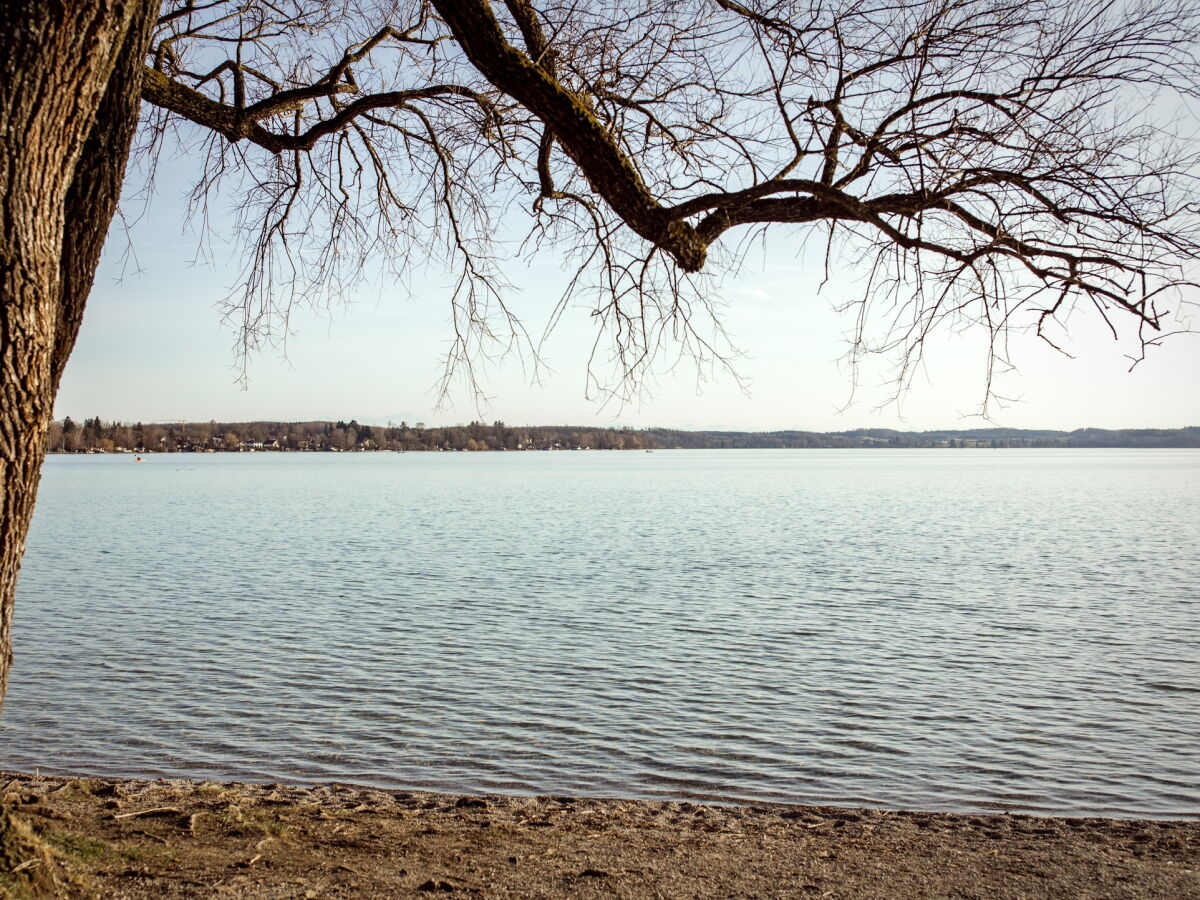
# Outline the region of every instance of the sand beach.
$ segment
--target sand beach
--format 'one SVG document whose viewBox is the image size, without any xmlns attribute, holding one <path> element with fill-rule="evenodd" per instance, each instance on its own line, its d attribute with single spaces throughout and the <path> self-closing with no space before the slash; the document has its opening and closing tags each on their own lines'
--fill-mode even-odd
<svg viewBox="0 0 1200 900">
<path fill-rule="evenodd" d="M 310 787 L 169 780 L 114 780 L 1 773 L 6 798 L 99 896 L 117 898 L 392 898 L 452 894 L 481 897 L 751 898 L 1200 898 L 1200 821 L 981 815 L 777 805 L 746 806 L 563 797 L 470 796 L 332 785 Z"/>
</svg>

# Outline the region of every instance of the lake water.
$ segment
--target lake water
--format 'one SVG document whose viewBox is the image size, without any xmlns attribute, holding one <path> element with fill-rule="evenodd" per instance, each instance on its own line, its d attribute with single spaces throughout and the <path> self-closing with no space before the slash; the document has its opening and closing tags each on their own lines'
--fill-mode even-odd
<svg viewBox="0 0 1200 900">
<path fill-rule="evenodd" d="M 15 670 L 0 730 L 0 767 L 58 772 L 304 782 L 340 780 L 384 787 L 808 803 L 1162 817 L 1200 814 L 1200 450 L 663 451 L 658 452 L 261 454 L 53 457 L 47 460 L 18 595 Z"/>
</svg>

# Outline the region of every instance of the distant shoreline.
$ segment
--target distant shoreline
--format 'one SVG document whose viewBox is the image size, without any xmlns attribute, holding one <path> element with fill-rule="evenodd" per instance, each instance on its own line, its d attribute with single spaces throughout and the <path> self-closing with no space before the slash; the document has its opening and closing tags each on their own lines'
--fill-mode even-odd
<svg viewBox="0 0 1200 900">
<path fill-rule="evenodd" d="M 1200 822 L 940 813 L 780 805 L 716 806 L 687 802 L 554 797 L 472 796 L 414 791 L 387 791 L 335 784 L 312 787 L 164 780 L 76 778 L 5 772 L 5 791 L 13 804 L 70 865 L 109 895 L 133 898 L 310 896 L 393 897 L 459 892 L 521 897 L 829 897 L 844 898 L 1017 897 L 1200 898 Z"/>
<path fill-rule="evenodd" d="M 403 423 L 378 426 L 349 421 L 206 423 L 138 423 L 104 422 L 98 417 L 77 423 L 69 418 L 50 424 L 45 445 L 49 453 L 260 452 L 485 451 L 732 449 L 907 449 L 1144 448 L 1179 449 L 1200 448 L 1200 426 L 1171 429 L 1080 429 L 1073 431 L 998 428 L 908 432 L 885 429 L 860 429 L 842 432 L 812 432 L 792 430 L 765 432 L 723 431 L 689 431 L 660 428 L 602 428 L 566 425 L 510 426 L 501 421 L 442 427 Z"/>
<path fill-rule="evenodd" d="M 593 450 L 597 448 L 524 448 L 519 451 L 508 451 L 507 448 L 474 450 L 439 448 L 408 450 L 393 450 L 380 448 L 360 449 L 345 451 L 328 449 L 282 450 L 274 451 L 199 449 L 167 450 L 106 450 L 97 448 L 77 451 L 47 450 L 47 456 L 115 455 L 139 456 L 199 453 L 229 454 L 260 452 L 290 454 L 313 454 L 342 452 L 355 453 L 395 453 L 468 452 L 487 453 Z M 671 447 L 647 448 L 642 452 L 700 450 L 750 450 L 754 449 L 805 450 L 821 451 L 830 450 L 879 450 L 962 449 L 955 448 L 918 447 L 907 446 L 898 448 L 876 447 L 743 447 L 730 448 L 710 447 Z M 1200 445 L 1160 445 L 1150 446 L 1129 444 L 1097 446 L 1057 445 L 1049 447 L 991 448 L 996 449 L 1086 449 L 1090 450 L 1121 449 L 1161 450 L 1168 449 L 1200 449 Z M 637 449 L 627 448 L 624 452 L 637 452 Z M 989 449 L 981 446 L 976 449 Z"/>
</svg>

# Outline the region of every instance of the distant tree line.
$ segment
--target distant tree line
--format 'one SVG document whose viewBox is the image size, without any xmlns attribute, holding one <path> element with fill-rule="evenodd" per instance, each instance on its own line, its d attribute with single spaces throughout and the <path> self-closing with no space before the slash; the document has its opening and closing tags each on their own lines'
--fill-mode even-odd
<svg viewBox="0 0 1200 900">
<path fill-rule="evenodd" d="M 374 426 L 353 421 L 268 422 L 228 423 L 219 422 L 139 423 L 105 422 L 99 417 L 87 418 L 80 424 L 69 417 L 52 423 L 47 434 L 47 452 L 195 452 L 302 451 L 338 452 L 351 451 L 466 451 L 495 450 L 648 449 L 658 446 L 645 430 L 563 426 L 509 426 L 501 421 L 442 427 L 426 427 L 424 423 Z"/>
<path fill-rule="evenodd" d="M 753 432 L 698 431 L 566 426 L 510 426 L 501 421 L 429 428 L 424 423 L 375 426 L 352 421 L 140 423 L 105 422 L 97 416 L 78 423 L 69 417 L 52 423 L 47 434 L 47 452 L 115 452 L 412 451 L 690 449 L 952 448 L 1127 447 L 1200 447 L 1200 428 L 1054 431 L 993 428 L 952 431 L 904 432 L 886 429 L 869 429 L 824 433 L 797 431 Z"/>
</svg>

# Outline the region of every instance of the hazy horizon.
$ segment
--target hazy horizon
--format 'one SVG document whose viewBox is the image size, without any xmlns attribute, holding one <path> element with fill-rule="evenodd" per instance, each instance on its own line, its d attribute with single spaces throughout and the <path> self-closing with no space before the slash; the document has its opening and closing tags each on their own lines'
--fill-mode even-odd
<svg viewBox="0 0 1200 900">
<path fill-rule="evenodd" d="M 545 254 L 507 266 L 515 290 L 507 297 L 540 347 L 544 368 L 535 374 L 527 360 L 480 361 L 483 404 L 459 383 L 439 410 L 437 386 L 450 336 L 447 278 L 434 267 L 412 271 L 407 284 L 381 283 L 335 301 L 332 311 L 295 309 L 286 338 L 250 360 L 244 390 L 235 361 L 236 330 L 222 324 L 218 304 L 237 282 L 239 269 L 224 238 L 234 226 L 216 209 L 209 221 L 208 261 L 196 263 L 198 239 L 182 233 L 179 204 L 187 184 L 187 161 L 164 161 L 153 206 L 124 233 L 118 224 L 110 239 L 55 406 L 55 415 L 135 421 L 238 421 L 385 420 L 403 413 L 411 421 L 446 423 L 474 420 L 749 431 L 1000 427 L 1069 430 L 1080 428 L 1183 427 L 1200 419 L 1200 334 L 1175 334 L 1128 372 L 1137 341 L 1116 342 L 1095 317 L 1078 316 L 1054 338 L 1071 358 L 1030 334 L 1016 335 L 1006 349 L 1017 370 L 1001 374 L 994 386 L 989 420 L 976 416 L 985 395 L 986 336 L 942 330 L 927 339 L 925 360 L 897 405 L 892 373 L 884 362 L 868 361 L 855 378 L 843 361 L 854 316 L 833 310 L 862 290 L 851 265 L 835 265 L 826 284 L 820 255 L 784 235 L 748 256 L 743 272 L 715 286 L 728 332 L 741 355 L 734 364 L 745 385 L 724 371 L 698 371 L 688 360 L 661 365 L 635 401 L 622 404 L 587 394 L 587 362 L 595 336 L 590 310 L 582 303 L 570 305 L 549 337 L 540 337 L 567 280 L 558 260 Z M 1172 317 L 1171 330 L 1195 324 L 1185 315 Z"/>
<path fill-rule="evenodd" d="M 99 415 L 102 421 L 120 423 L 124 425 L 145 424 L 207 424 L 213 422 L 234 425 L 238 424 L 269 423 L 295 424 L 309 422 L 352 422 L 373 427 L 399 426 L 403 423 L 411 427 L 419 425 L 427 429 L 463 427 L 474 421 L 482 421 L 488 425 L 500 420 L 510 427 L 557 427 L 600 428 L 697 432 L 761 433 L 804 432 L 818 434 L 834 434 L 872 430 L 892 430 L 915 433 L 934 432 L 956 432 L 976 430 L 1051 431 L 1068 433 L 1090 429 L 1108 431 L 1181 430 L 1200 427 L 1194 423 L 1169 426 L 1128 425 L 1112 427 L 1085 425 L 1070 428 L 1050 426 L 1032 428 L 984 423 L 955 426 L 914 427 L 874 425 L 849 426 L 835 429 L 821 429 L 792 426 L 757 428 L 732 428 L 717 426 L 680 426 L 660 423 L 634 424 L 620 422 L 603 424 L 568 421 L 519 421 L 496 417 L 477 419 L 427 421 L 420 417 L 403 414 L 389 416 L 325 415 L 306 418 L 285 418 L 270 416 L 252 419 L 236 419 L 215 417 L 144 419 L 107 418 L 101 413 L 90 413 L 86 416 L 56 413 L 55 420 L 60 422 L 68 416 L 78 424 L 94 415 Z"/>
</svg>

